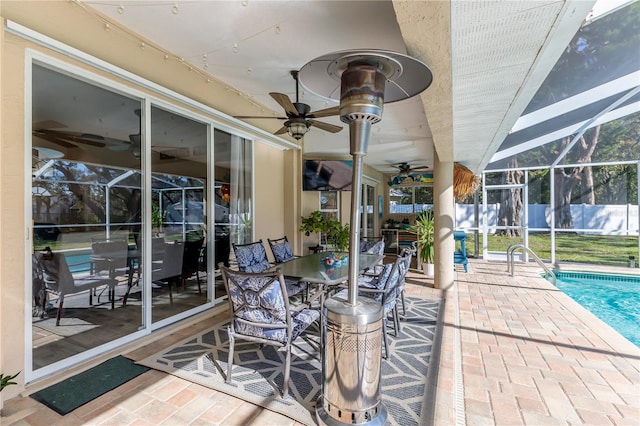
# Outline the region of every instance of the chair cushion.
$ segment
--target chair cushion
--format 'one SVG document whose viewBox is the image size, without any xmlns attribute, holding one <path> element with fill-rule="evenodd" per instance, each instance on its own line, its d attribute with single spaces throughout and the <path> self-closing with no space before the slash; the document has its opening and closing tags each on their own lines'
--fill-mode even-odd
<svg viewBox="0 0 640 426">
<path fill-rule="evenodd" d="M 285 262 L 295 258 L 293 254 L 290 246 L 287 240 L 279 243 L 274 244 L 270 245 L 276 262 L 279 263 Z"/>
<path fill-rule="evenodd" d="M 269 268 L 270 266 L 265 249 L 261 242 L 252 244 L 236 247 L 235 252 L 239 270 L 244 272 L 257 273 L 262 272 Z"/>
<path fill-rule="evenodd" d="M 312 323 L 320 318 L 320 311 L 313 309 L 304 309 L 294 314 L 292 312 L 292 337 L 291 341 L 293 341 Z"/>
<path fill-rule="evenodd" d="M 279 342 L 284 344 L 288 343 L 286 325 L 281 328 L 271 328 L 261 327 L 254 324 L 249 324 L 238 321 L 234 322 L 235 333 L 238 334 L 262 338 Z M 315 321 L 319 319 L 321 313 L 317 310 L 309 309 L 305 309 L 296 313 L 292 313 L 292 330 L 290 342 L 292 342 L 298 337 Z"/>
<path fill-rule="evenodd" d="M 283 343 L 287 343 L 287 337 L 286 326 L 279 328 L 266 328 L 257 326 L 253 324 L 249 324 L 235 320 L 234 325 L 235 333 L 240 335 L 251 336 L 275 341 Z"/>
<path fill-rule="evenodd" d="M 287 294 L 290 297 L 298 294 L 305 290 L 308 286 L 308 282 L 300 281 L 293 279 L 285 278 Z"/>
<path fill-rule="evenodd" d="M 384 249 L 385 245 L 384 241 L 376 241 L 360 240 L 360 252 L 365 253 L 376 254 L 380 254 L 380 255 L 384 254 Z"/>
<path fill-rule="evenodd" d="M 229 296 L 235 308 L 235 315 L 243 320 L 270 324 L 285 324 L 287 318 L 285 304 L 283 298 L 283 294 L 280 288 L 280 282 L 271 277 L 255 276 L 236 276 L 228 281 L 229 289 Z"/>
</svg>

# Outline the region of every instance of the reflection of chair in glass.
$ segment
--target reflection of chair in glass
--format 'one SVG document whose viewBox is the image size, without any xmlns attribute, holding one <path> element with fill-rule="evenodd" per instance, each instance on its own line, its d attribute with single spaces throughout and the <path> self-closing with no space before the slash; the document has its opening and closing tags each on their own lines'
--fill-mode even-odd
<svg viewBox="0 0 640 426">
<path fill-rule="evenodd" d="M 248 340 L 256 343 L 273 345 L 282 348 L 286 351 L 282 394 L 285 398 L 288 393 L 291 357 L 291 346 L 298 336 L 320 317 L 320 312 L 316 310 L 305 309 L 295 312 L 290 309 L 285 281 L 281 271 L 264 272 L 253 274 L 240 272 L 221 266 L 221 272 L 227 293 L 232 317 L 231 323 L 228 327 L 229 349 L 226 382 L 231 383 L 235 338 Z"/>
<path fill-rule="evenodd" d="M 182 275 L 182 267 L 184 244 L 179 242 L 169 242 L 158 244 L 154 249 L 159 251 L 160 247 L 163 249 L 161 259 L 154 259 L 152 263 L 153 267 L 152 274 L 152 282 L 166 282 L 168 286 L 170 300 L 171 304 L 173 302 L 171 285 L 175 283 L 177 287 Z"/>
<path fill-rule="evenodd" d="M 238 265 L 238 269 L 243 272 L 256 273 L 262 272 L 266 270 L 271 266 L 268 260 L 265 248 L 261 239 L 260 241 L 244 244 L 233 244 L 235 254 Z M 293 296 L 303 292 L 307 287 L 307 283 L 302 281 L 294 280 L 286 278 L 285 281 L 287 288 L 287 295 Z"/>
<path fill-rule="evenodd" d="M 80 275 L 76 277 L 72 275 L 68 264 L 64 255 L 60 253 L 52 253 L 49 249 L 35 254 L 36 258 L 35 266 L 37 270 L 33 272 L 42 276 L 46 291 L 58 295 L 58 310 L 56 322 L 56 326 L 58 326 L 62 317 L 64 299 L 66 295 L 89 291 L 89 304 L 92 305 L 92 290 L 105 286 L 109 289 L 109 299 L 111 302 L 111 308 L 114 309 L 115 297 L 115 287 L 118 282 L 116 279 L 104 274 L 98 274 Z M 46 297 L 42 297 L 42 309 L 44 310 L 46 303 Z M 85 262 L 88 266 L 91 262 Z"/>
<path fill-rule="evenodd" d="M 97 274 L 106 274 L 113 278 L 119 275 L 128 275 L 133 272 L 129 269 L 128 244 L 125 240 L 105 240 L 103 241 L 93 241 L 91 245 L 92 250 L 91 257 L 93 261 L 93 271 Z"/>
<path fill-rule="evenodd" d="M 121 239 L 115 239 L 113 240 L 94 240 L 91 245 L 92 252 L 90 256 L 93 262 L 92 268 L 92 272 L 97 275 L 106 275 L 111 278 L 126 277 L 128 286 L 126 294 L 123 298 L 123 304 L 126 304 L 127 297 L 133 282 L 133 275 L 134 271 L 133 258 L 129 257 L 127 240 Z M 98 294 L 98 302 L 99 302 L 101 294 Z"/>
<path fill-rule="evenodd" d="M 201 293 L 201 286 L 199 273 L 201 269 L 201 252 L 204 241 L 203 239 L 192 241 L 186 241 L 184 244 L 184 249 L 182 265 L 182 284 L 185 288 L 186 280 L 195 273 L 198 286 L 198 292 Z"/>
<path fill-rule="evenodd" d="M 268 242 L 276 263 L 282 263 L 297 258 L 293 254 L 290 245 L 286 236 L 278 239 L 268 239 Z"/>
<path fill-rule="evenodd" d="M 319 172 L 319 175 L 322 180 L 328 184 L 331 179 L 332 176 L 334 171 L 329 167 L 322 165 Z"/>
</svg>

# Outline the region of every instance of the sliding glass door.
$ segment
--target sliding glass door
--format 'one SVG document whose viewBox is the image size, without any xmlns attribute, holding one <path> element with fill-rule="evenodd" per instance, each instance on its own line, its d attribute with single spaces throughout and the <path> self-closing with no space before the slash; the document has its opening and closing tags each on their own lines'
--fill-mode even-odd
<svg viewBox="0 0 640 426">
<path fill-rule="evenodd" d="M 130 297 L 127 304 L 122 303 L 126 295 L 133 287 L 138 288 L 138 279 L 130 268 L 137 259 L 128 257 L 129 248 L 135 248 L 137 235 L 142 223 L 142 200 L 141 157 L 135 153 L 131 136 L 139 133 L 139 118 L 135 113 L 141 109 L 141 101 L 40 65 L 32 65 L 32 181 L 31 188 L 33 231 L 32 282 L 32 368 L 36 370 L 136 332 L 143 324 L 143 299 Z"/>
<path fill-rule="evenodd" d="M 253 234 L 252 166 L 253 141 L 215 128 L 215 123 L 179 107 L 147 99 L 145 94 L 130 95 L 129 89 L 76 70 L 82 76 L 34 62 L 32 69 L 31 101 L 32 109 L 32 181 L 27 190 L 31 197 L 33 242 L 30 260 L 32 267 L 27 290 L 32 299 L 30 373 L 37 377 L 56 371 L 213 306 L 215 299 L 225 296 L 223 285 L 216 280 L 217 263 L 229 264 L 230 244 L 251 241 Z"/>
</svg>

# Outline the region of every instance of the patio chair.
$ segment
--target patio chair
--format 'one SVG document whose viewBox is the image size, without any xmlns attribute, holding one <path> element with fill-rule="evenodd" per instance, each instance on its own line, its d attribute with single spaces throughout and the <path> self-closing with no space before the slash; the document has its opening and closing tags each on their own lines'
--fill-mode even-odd
<svg viewBox="0 0 640 426">
<path fill-rule="evenodd" d="M 134 264 L 135 262 L 134 257 L 130 257 L 128 242 L 124 239 L 93 239 L 91 246 L 92 251 L 90 257 L 93 262 L 92 269 L 92 273 L 99 275 L 106 275 L 112 278 L 118 279 L 120 283 L 119 277 L 127 277 L 127 288 L 126 293 L 123 297 L 123 305 L 126 305 L 127 298 L 134 281 L 133 276 L 135 269 Z M 103 288 L 101 292 L 97 294 L 99 303 Z M 97 289 L 93 289 L 95 294 Z"/>
<path fill-rule="evenodd" d="M 201 294 L 200 272 L 201 268 L 201 253 L 204 241 L 204 238 L 196 240 L 184 242 L 184 247 L 181 277 L 182 283 L 182 287 L 186 288 L 186 279 L 195 274 L 198 287 L 198 293 Z"/>
<path fill-rule="evenodd" d="M 170 303 L 173 303 L 172 291 L 171 287 L 174 282 L 177 286 L 180 281 L 182 274 L 182 267 L 184 247 L 184 243 L 180 242 L 171 242 L 173 243 L 164 242 L 162 245 L 162 254 L 161 258 L 154 259 L 152 263 L 153 267 L 152 272 L 152 282 L 166 282 L 169 290 Z M 153 249 L 159 251 L 160 247 L 157 246 Z M 158 256 L 157 252 L 155 255 Z"/>
<path fill-rule="evenodd" d="M 257 273 L 263 272 L 272 267 L 268 260 L 266 251 L 262 240 L 254 242 L 245 244 L 237 244 L 233 243 L 233 247 L 238 265 L 238 269 L 242 272 Z M 294 296 L 305 291 L 309 285 L 305 282 L 293 279 L 286 278 L 285 281 L 287 288 L 287 295 Z"/>
<path fill-rule="evenodd" d="M 412 257 L 415 255 L 417 250 L 416 243 L 414 242 L 411 248 L 407 247 L 403 248 L 401 252 L 400 256 L 404 258 L 405 260 L 403 264 L 403 270 L 400 276 L 397 289 L 397 296 L 401 301 L 403 316 L 406 315 L 405 292 L 406 276 L 409 270 L 411 262 Z"/>
<path fill-rule="evenodd" d="M 109 292 L 109 299 L 111 302 L 111 309 L 114 309 L 115 299 L 115 287 L 119 281 L 105 274 L 95 274 L 81 275 L 74 277 L 71 272 L 65 257 L 63 253 L 53 253 L 48 247 L 44 250 L 35 254 L 34 275 L 41 276 L 45 286 L 45 291 L 54 294 L 58 296 L 58 309 L 56 321 L 56 326 L 60 326 L 60 321 L 62 317 L 64 301 L 65 296 L 82 292 L 89 291 L 89 304 L 92 305 L 92 296 L 93 290 L 102 287 L 107 287 Z M 42 297 L 41 300 L 43 313 L 46 306 L 46 297 Z M 86 264 L 88 270 L 91 262 L 86 262 L 74 265 L 75 266 Z"/>
<path fill-rule="evenodd" d="M 360 242 L 359 249 L 361 253 L 377 254 L 383 256 L 384 256 L 385 242 L 380 238 L 364 237 L 366 238 L 361 239 Z M 362 278 L 367 279 L 372 279 L 380 274 L 383 263 L 383 257 L 381 258 L 379 262 L 365 269 L 361 275 Z"/>
<path fill-rule="evenodd" d="M 278 239 L 268 239 L 268 242 L 276 263 L 282 263 L 297 258 L 293 254 L 290 245 L 286 236 Z"/>
<path fill-rule="evenodd" d="M 362 238 L 360 242 L 359 248 L 361 253 L 366 253 L 384 255 L 385 242 L 380 238 Z"/>
<path fill-rule="evenodd" d="M 373 280 L 359 280 L 358 293 L 359 297 L 368 297 L 378 301 L 384 308 L 382 325 L 383 327 L 383 339 L 385 350 L 384 358 L 387 359 L 389 354 L 387 332 L 387 323 L 389 314 L 392 314 L 394 326 L 394 336 L 398 336 L 400 329 L 399 319 L 397 311 L 397 286 L 404 269 L 404 265 L 410 257 L 408 256 L 398 256 L 394 262 L 382 265 L 381 273 Z M 344 298 L 348 297 L 347 290 L 345 289 L 337 293 L 336 297 Z"/>
<path fill-rule="evenodd" d="M 320 311 L 312 309 L 304 309 L 296 312 L 291 310 L 289 306 L 287 288 L 282 272 L 278 269 L 269 272 L 249 273 L 234 271 L 220 264 L 220 268 L 224 284 L 227 292 L 232 319 L 227 329 L 229 340 L 229 348 L 226 383 L 231 383 L 235 340 L 242 339 L 262 344 L 274 345 L 286 351 L 282 395 L 287 398 L 290 373 L 291 355 L 291 347 L 294 341 L 314 322 L 320 318 Z"/>
</svg>

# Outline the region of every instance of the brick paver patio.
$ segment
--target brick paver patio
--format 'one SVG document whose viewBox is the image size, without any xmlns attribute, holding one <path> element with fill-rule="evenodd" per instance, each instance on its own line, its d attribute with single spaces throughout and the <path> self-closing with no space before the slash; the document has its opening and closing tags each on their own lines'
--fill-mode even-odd
<svg viewBox="0 0 640 426">
<path fill-rule="evenodd" d="M 435 425 L 552 425 L 557 424 L 640 425 L 640 349 L 620 336 L 541 277 L 539 267 L 518 265 L 513 279 L 506 271 L 506 263 L 471 260 L 468 274 L 458 270 L 456 286 L 446 294 L 437 383 L 425 391 L 425 398 L 435 400 Z M 216 391 L 152 370 L 65 416 L 61 416 L 25 395 L 5 402 L 0 425 L 70 425 L 79 424 L 114 425 L 295 425 L 292 420 Z M 209 322 L 189 324 L 128 354 L 141 358 L 208 326 Z M 431 288 L 433 282 L 420 274 L 411 274 L 406 294 L 435 298 L 444 296 L 441 291 Z"/>
</svg>

